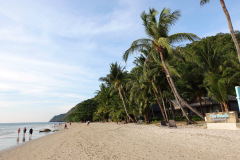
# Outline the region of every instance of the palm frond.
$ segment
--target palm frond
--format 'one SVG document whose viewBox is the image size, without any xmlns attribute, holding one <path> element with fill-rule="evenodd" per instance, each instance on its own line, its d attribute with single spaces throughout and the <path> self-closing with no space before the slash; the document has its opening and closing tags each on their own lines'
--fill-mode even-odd
<svg viewBox="0 0 240 160">
<path fill-rule="evenodd" d="M 169 70 L 170 74 L 174 76 L 181 77 L 179 73 L 178 73 L 176 69 L 167 62 L 166 63 L 166 64 Z"/>
<path fill-rule="evenodd" d="M 168 38 L 168 39 L 170 43 L 181 42 L 186 40 L 193 41 L 200 40 L 200 39 L 197 35 L 190 33 L 175 33 L 177 34 L 170 35 Z"/>
<path fill-rule="evenodd" d="M 167 37 L 168 35 L 168 31 L 169 33 L 170 26 L 173 26 L 177 20 L 178 20 L 181 15 L 179 10 L 177 10 L 171 13 L 171 10 L 167 8 L 163 8 L 162 12 L 160 14 L 158 26 L 158 30 L 160 34 L 161 37 Z"/>
<path fill-rule="evenodd" d="M 143 48 L 148 48 L 150 44 L 152 41 L 151 39 L 144 38 L 136 40 L 132 43 L 132 44 L 128 50 L 127 49 L 123 55 L 123 60 L 126 62 L 127 61 L 130 54 L 134 54 L 136 52 L 145 49 Z"/>
<path fill-rule="evenodd" d="M 169 53 L 173 52 L 172 51 L 172 48 L 169 42 L 168 38 L 166 38 L 160 37 L 157 42 L 157 45 L 163 47 L 161 48 L 166 48 Z"/>
<path fill-rule="evenodd" d="M 210 2 L 210 0 L 200 0 L 200 6 L 204 6 L 203 5 Z"/>
</svg>

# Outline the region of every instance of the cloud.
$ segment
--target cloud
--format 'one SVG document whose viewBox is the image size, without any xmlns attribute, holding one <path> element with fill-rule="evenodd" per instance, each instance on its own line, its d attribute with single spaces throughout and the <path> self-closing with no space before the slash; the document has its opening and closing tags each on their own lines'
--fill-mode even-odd
<svg viewBox="0 0 240 160">
<path fill-rule="evenodd" d="M 107 0 L 95 1 L 69 1 L 61 0 L 55 1 L 43 0 L 39 1 L 23 0 L 1 0 L 0 11 L 0 102 L 0 122 L 4 121 L 3 114 L 18 115 L 18 119 L 29 121 L 34 120 L 26 118 L 29 113 L 34 114 L 41 113 L 41 115 L 35 119 L 47 121 L 52 116 L 66 111 L 80 102 L 86 99 L 93 97 L 101 82 L 98 81 L 99 77 L 104 77 L 109 71 L 109 64 L 116 61 L 124 65 L 122 58 L 123 53 L 131 44 L 134 40 L 146 37 L 140 16 L 143 10 L 148 11 L 149 7 L 153 7 L 160 11 L 164 6 L 179 9 L 192 14 L 184 14 L 185 18 L 173 28 L 173 32 L 188 31 L 196 27 L 196 32 L 199 36 L 213 34 L 225 30 L 221 23 L 214 23 L 214 30 L 213 26 L 209 26 L 210 22 L 205 17 L 201 17 L 202 14 L 211 16 L 205 6 L 205 10 L 198 8 L 187 12 L 183 2 L 173 1 L 131 0 L 125 0 L 111 1 Z M 135 54 L 126 65 L 129 71 L 132 67 L 131 62 Z M 196 17 L 191 16 L 198 12 Z M 14 113 L 16 109 L 20 113 Z M 46 118 L 40 117 L 46 114 Z"/>
</svg>

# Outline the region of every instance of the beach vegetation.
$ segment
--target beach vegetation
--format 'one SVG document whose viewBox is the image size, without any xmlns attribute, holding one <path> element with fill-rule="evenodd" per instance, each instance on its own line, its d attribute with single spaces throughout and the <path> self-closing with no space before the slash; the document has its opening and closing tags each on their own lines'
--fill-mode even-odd
<svg viewBox="0 0 240 160">
<path fill-rule="evenodd" d="M 173 80 L 172 75 L 168 69 L 171 68 L 171 64 L 167 63 L 167 59 L 168 55 L 172 53 L 173 48 L 172 47 L 173 43 L 177 42 L 181 42 L 185 40 L 193 41 L 196 40 L 200 40 L 197 36 L 191 33 L 176 33 L 169 36 L 170 27 L 174 25 L 181 15 L 180 16 L 180 11 L 177 10 L 172 13 L 170 9 L 164 8 L 161 12 L 159 16 L 159 20 L 157 20 L 157 16 L 158 12 L 154 9 L 149 9 L 149 13 L 143 12 L 141 16 L 144 26 L 148 38 L 144 38 L 140 39 L 134 41 L 129 49 L 124 53 L 123 58 L 126 62 L 129 55 L 141 50 L 150 46 L 154 50 L 159 54 L 161 60 L 157 60 L 156 59 L 157 63 L 161 62 L 162 68 L 165 74 L 166 74 L 166 78 L 179 106 L 180 106 L 183 113 L 186 118 L 190 121 L 190 120 L 184 110 L 180 104 L 183 104 L 193 112 L 203 118 L 203 115 L 193 108 L 180 96 Z M 165 120 L 165 115 L 164 118 Z"/>
<path fill-rule="evenodd" d="M 127 72 L 124 67 L 123 67 L 119 64 L 116 62 L 110 64 L 110 72 L 106 77 L 102 77 L 98 79 L 105 82 L 108 84 L 110 84 L 110 88 L 113 92 L 116 88 L 118 92 L 123 104 L 124 109 L 126 114 L 129 119 L 129 120 L 133 121 L 133 120 L 130 116 L 127 109 L 126 102 L 126 97 L 125 88 L 126 82 Z"/>
<path fill-rule="evenodd" d="M 240 52 L 239 41 L 238 41 L 234 30 L 233 27 L 231 20 L 230 15 L 226 7 L 225 2 L 224 0 L 220 0 L 220 3 L 222 7 L 224 13 L 226 17 L 227 21 L 231 36 L 235 46 L 238 57 L 238 60 L 240 64 Z M 210 2 L 210 0 L 200 0 L 200 4 L 201 6 L 205 4 Z"/>
<path fill-rule="evenodd" d="M 234 86 L 240 84 L 239 77 L 240 66 L 237 59 L 233 42 L 230 34 L 219 33 L 214 36 L 207 37 L 200 40 L 197 36 L 191 33 L 177 33 L 172 35 L 168 35 L 170 26 L 174 25 L 180 16 L 180 12 L 176 11 L 172 12 L 168 9 L 163 9 L 158 18 L 156 17 L 158 13 L 155 9 L 150 9 L 148 14 L 144 12 L 141 16 L 148 38 L 139 39 L 133 42 L 128 50 L 124 53 L 123 58 L 126 62 L 130 55 L 135 53 L 138 55 L 133 62 L 135 66 L 129 73 L 125 71 L 125 77 L 121 87 L 124 88 L 124 100 L 128 107 L 126 107 L 129 114 L 136 122 L 142 117 L 146 123 L 152 121 L 159 120 L 150 117 L 154 117 L 153 108 L 152 104 L 158 104 L 163 120 L 174 119 L 178 121 L 199 121 L 203 119 L 202 111 L 202 107 L 197 111 L 187 104 L 187 101 L 195 97 L 201 98 L 203 96 L 207 96 L 213 99 L 221 105 L 219 110 L 224 111 L 228 111 L 229 107 L 227 103 L 228 99 L 228 95 L 235 95 Z M 183 115 L 175 115 L 171 100 L 174 99 L 178 100 L 178 104 L 184 105 L 197 115 L 187 115 L 182 107 L 181 108 Z M 184 41 L 182 40 L 189 40 L 194 42 L 181 46 L 173 47 L 174 42 Z M 115 105 L 109 105 L 108 111 L 113 110 L 115 116 L 117 112 Z M 110 99 L 117 93 L 115 92 L 108 93 Z M 120 119 L 126 119 L 127 114 L 122 114 Z M 106 83 L 110 89 L 115 83 Z M 240 38 L 240 33 L 236 31 L 237 38 Z M 200 101 L 200 105 L 205 102 Z M 100 106 L 98 110 L 103 110 Z"/>
<path fill-rule="evenodd" d="M 99 79 L 102 83 L 97 91 L 95 97 L 80 103 L 72 109 L 67 115 L 67 121 L 84 121 L 88 120 L 103 121 L 126 122 L 144 120 L 144 123 L 155 123 L 161 120 L 167 121 L 172 118 L 178 121 L 199 121 L 203 119 L 203 105 L 205 102 L 200 100 L 203 97 L 209 97 L 219 104 L 219 111 L 230 111 L 231 109 L 228 103 L 229 94 L 235 96 L 234 86 L 240 85 L 240 65 L 237 57 L 236 50 L 231 34 L 223 33 L 219 33 L 214 36 L 207 37 L 200 39 L 194 34 L 190 33 L 177 33 L 170 35 L 170 29 L 177 21 L 180 17 L 180 12 L 164 8 L 160 13 L 153 9 L 149 9 L 149 13 L 143 12 L 141 16 L 146 33 L 146 38 L 135 40 L 123 54 L 123 58 L 126 62 L 129 56 L 136 53 L 133 63 L 134 67 L 128 72 L 123 66 L 116 62 L 110 64 L 109 73 Z M 200 101 L 200 107 L 196 108 L 192 108 L 188 103 L 192 99 L 197 97 Z M 176 114 L 173 104 L 171 100 L 176 100 L 183 114 Z M 185 41 L 192 42 L 183 46 L 173 46 L 178 42 Z M 240 31 L 235 31 L 236 38 L 240 41 Z M 154 105 L 158 106 L 157 117 L 156 115 Z"/>
<path fill-rule="evenodd" d="M 97 102 L 94 98 L 90 99 L 89 99 L 82 102 L 76 105 L 75 109 L 72 113 L 67 116 L 67 121 L 75 122 L 86 121 L 92 121 L 93 119 L 93 115 L 95 111 L 96 113 L 98 103 Z"/>
</svg>

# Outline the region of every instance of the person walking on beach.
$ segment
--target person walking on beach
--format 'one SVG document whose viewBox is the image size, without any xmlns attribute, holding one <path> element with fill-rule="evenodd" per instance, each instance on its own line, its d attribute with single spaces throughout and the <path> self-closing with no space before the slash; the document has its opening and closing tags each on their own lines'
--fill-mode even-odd
<svg viewBox="0 0 240 160">
<path fill-rule="evenodd" d="M 33 129 L 31 128 L 29 131 L 29 140 L 33 139 L 32 138 Z"/>
<path fill-rule="evenodd" d="M 90 122 L 91 121 L 87 121 L 87 126 L 89 126 Z"/>
<path fill-rule="evenodd" d="M 21 130 L 19 127 L 18 132 L 18 138 Z"/>
<path fill-rule="evenodd" d="M 23 135 L 25 138 L 25 134 L 27 130 L 26 127 L 24 127 L 23 131 Z"/>
<path fill-rule="evenodd" d="M 66 122 L 64 128 L 64 129 L 68 129 L 67 126 Z"/>
</svg>

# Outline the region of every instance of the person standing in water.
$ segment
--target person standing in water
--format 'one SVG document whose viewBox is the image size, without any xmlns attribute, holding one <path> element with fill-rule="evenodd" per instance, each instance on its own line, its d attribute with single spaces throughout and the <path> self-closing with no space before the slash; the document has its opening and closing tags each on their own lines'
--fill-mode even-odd
<svg viewBox="0 0 240 160">
<path fill-rule="evenodd" d="M 17 144 L 19 144 L 19 136 L 21 129 L 19 127 L 18 131 Z"/>
<path fill-rule="evenodd" d="M 25 134 L 27 130 L 26 127 L 24 127 L 23 131 L 23 135 L 25 138 Z"/>
<path fill-rule="evenodd" d="M 21 130 L 19 127 L 18 132 L 18 138 Z"/>
<path fill-rule="evenodd" d="M 29 131 L 29 140 L 33 139 L 32 138 L 33 129 L 31 128 Z"/>
</svg>

